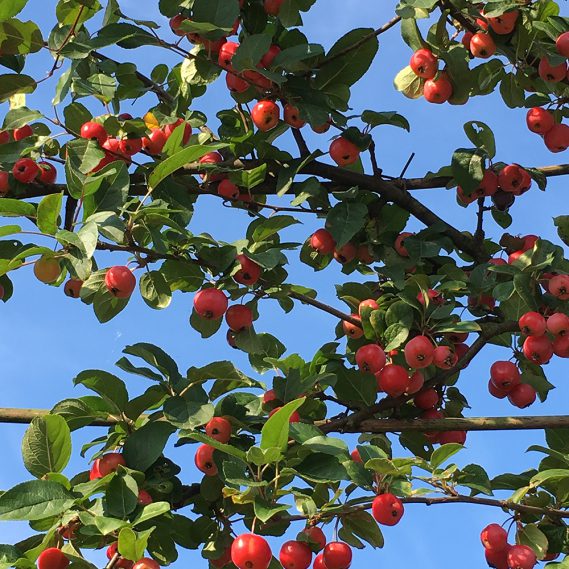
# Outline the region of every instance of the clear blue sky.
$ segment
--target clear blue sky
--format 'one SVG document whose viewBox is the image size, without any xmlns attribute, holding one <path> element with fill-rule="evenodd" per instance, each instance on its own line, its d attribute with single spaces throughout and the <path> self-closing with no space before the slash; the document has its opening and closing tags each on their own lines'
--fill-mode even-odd
<svg viewBox="0 0 569 569">
<path fill-rule="evenodd" d="M 181 369 L 228 357 L 249 373 L 246 357 L 227 346 L 223 333 L 204 341 L 188 324 L 193 295 L 176 293 L 170 308 L 161 312 L 152 311 L 135 294 L 127 309 L 108 324 L 99 325 L 90 307 L 64 296 L 63 290 L 39 284 L 28 267 L 14 274 L 15 296 L 0 308 L 5 329 L 0 346 L 0 374 L 3 384 L 0 406 L 49 408 L 59 400 L 84 394 L 81 388 L 72 388 L 72 379 L 82 369 L 97 368 L 111 371 L 124 346 L 144 340 L 161 346 L 177 360 Z M 368 109 L 382 111 L 396 110 L 408 117 L 412 127 L 411 134 L 389 127 L 378 128 L 375 135 L 380 165 L 387 174 L 397 175 L 412 152 L 417 154 L 408 174 L 416 177 L 449 163 L 454 148 L 469 144 L 461 126 L 468 120 L 484 121 L 496 132 L 498 160 L 536 166 L 566 162 L 567 156 L 550 154 L 539 138 L 525 129 L 525 111 L 508 109 L 497 95 L 474 99 L 462 108 L 408 100 L 394 90 L 391 79 L 407 64 L 411 53 L 395 28 L 381 37 L 380 51 L 368 75 L 353 88 L 352 106 L 356 113 Z M 353 566 L 416 567 L 427 569 L 448 568 L 460 564 L 461 569 L 478 569 L 485 566 L 478 533 L 487 523 L 504 521 L 506 515 L 498 509 L 449 505 L 432 507 L 409 505 L 399 526 L 385 529 L 385 549 L 355 552 Z M 305 20 L 305 32 L 311 40 L 327 47 L 351 28 L 381 25 L 392 17 L 396 1 L 378 2 L 367 0 L 319 0 Z M 542 432 L 469 434 L 467 448 L 455 459 L 460 466 L 478 461 L 492 476 L 507 471 L 520 471 L 537 463 L 539 456 L 524 453 L 527 446 L 544 442 Z M 292 352 L 310 358 L 317 347 L 334 338 L 335 320 L 326 314 L 298 306 L 286 316 L 271 304 L 262 306 L 256 329 L 278 335 Z M 566 180 L 552 180 L 545 194 L 535 188 L 518 200 L 511 212 L 516 219 L 509 232 L 534 233 L 555 241 L 556 234 L 551 217 L 566 213 Z M 472 406 L 471 415 L 503 415 L 520 413 L 506 402 L 493 399 L 486 390 L 489 367 L 494 360 L 510 357 L 504 349 L 487 348 L 462 376 L 460 386 Z M 194 232 L 207 231 L 229 242 L 241 238 L 250 219 L 245 214 L 221 207 L 219 200 L 203 197 L 190 227 Z M 347 279 L 335 264 L 316 275 L 290 254 L 290 281 L 318 288 L 320 298 L 335 305 L 334 284 Z M 0 489 L 30 478 L 21 462 L 20 445 L 24 427 L 0 426 L 6 454 L 0 476 Z M 457 207 L 453 191 L 428 190 L 417 195 L 462 230 L 475 229 L 474 210 Z M 564 414 L 569 391 L 560 359 L 547 366 L 548 377 L 557 387 L 545 404 L 536 403 L 529 411 L 534 414 Z M 141 71 L 149 73 L 155 64 L 174 61 L 167 52 L 108 50 L 104 53 L 137 63 Z M 232 104 L 222 80 L 193 106 L 207 114 L 215 128 L 215 112 Z M 155 0 L 121 0 L 121 8 L 133 18 L 158 19 L 168 37 L 167 21 L 156 14 Z M 23 19 L 42 17 L 44 30 L 53 23 L 55 0 L 30 0 Z M 102 434 L 96 429 L 85 431 L 74 438 L 74 458 L 67 471 L 68 475 L 87 467 L 78 452 L 85 439 Z M 48 111 L 55 83 L 52 79 L 28 99 L 28 106 Z M 186 466 L 184 482 L 198 480 L 189 446 L 172 451 L 172 458 Z M 1 523 L 1 542 L 12 543 L 30 534 L 25 525 Z M 305 216 L 303 225 L 286 230 L 286 239 L 301 241 L 319 225 Z M 198 553 L 181 550 L 177 568 L 191 562 L 199 568 L 208 566 Z M 37 56 L 29 68 L 38 79 L 52 66 L 49 57 Z M 156 102 L 148 95 L 127 111 L 141 115 Z M 328 136 L 308 136 L 311 148 L 328 149 Z M 127 378 L 130 391 L 136 394 L 148 386 L 142 378 Z M 489 220 L 488 232 L 499 237 L 500 229 Z M 293 149 L 289 133 L 282 142 Z M 101 266 L 110 258 L 98 257 Z M 6 104 L 0 106 L 0 113 L 6 112 Z"/>
</svg>

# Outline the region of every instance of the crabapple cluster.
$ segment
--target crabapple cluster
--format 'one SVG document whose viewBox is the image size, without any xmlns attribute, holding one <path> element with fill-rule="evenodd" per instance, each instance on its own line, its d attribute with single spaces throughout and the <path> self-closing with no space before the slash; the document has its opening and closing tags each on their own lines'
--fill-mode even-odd
<svg viewBox="0 0 569 569">
<path fill-rule="evenodd" d="M 533 569 L 537 563 L 537 558 L 536 554 L 532 548 L 523 544 L 517 544 L 513 545 L 508 543 L 508 534 L 505 529 L 496 523 L 491 523 L 482 530 L 480 537 L 484 548 L 485 558 L 489 566 L 498 569 Z M 559 554 L 550 554 L 545 557 L 544 561 L 554 560 Z"/>
<path fill-rule="evenodd" d="M 505 201 L 508 207 L 512 204 L 515 196 L 519 196 L 531 189 L 532 179 L 527 170 L 516 164 L 511 164 L 503 167 L 497 173 L 491 169 L 485 170 L 482 180 L 477 188 L 469 194 L 466 194 L 461 186 L 457 186 L 457 198 L 460 203 L 464 205 L 468 205 L 480 198 L 491 197 L 494 203 L 499 208 Z"/>
</svg>

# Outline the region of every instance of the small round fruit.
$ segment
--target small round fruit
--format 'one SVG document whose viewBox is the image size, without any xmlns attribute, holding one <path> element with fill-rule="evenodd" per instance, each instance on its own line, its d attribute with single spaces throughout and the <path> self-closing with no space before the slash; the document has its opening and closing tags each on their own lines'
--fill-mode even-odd
<svg viewBox="0 0 569 569">
<path fill-rule="evenodd" d="M 312 560 L 312 552 L 309 546 L 304 542 L 291 540 L 284 543 L 280 550 L 279 559 L 283 569 L 308 569 Z"/>
<path fill-rule="evenodd" d="M 98 141 L 101 146 L 107 140 L 108 136 L 107 132 L 103 126 L 96 122 L 90 121 L 83 124 L 80 130 L 80 137 L 87 139 L 94 139 Z"/>
<path fill-rule="evenodd" d="M 485 527 L 480 534 L 480 538 L 483 545 L 486 549 L 494 551 L 502 551 L 508 546 L 508 533 L 501 526 L 495 523 L 492 523 Z"/>
<path fill-rule="evenodd" d="M 231 68 L 231 62 L 235 54 L 240 46 L 237 42 L 229 41 L 223 45 L 219 51 L 218 58 L 218 63 L 222 68 L 227 70 Z"/>
<path fill-rule="evenodd" d="M 327 569 L 326 564 L 325 566 L 323 554 L 322 552 L 315 557 L 313 565 L 313 569 Z"/>
<path fill-rule="evenodd" d="M 569 334 L 569 316 L 563 313 L 559 312 L 553 314 L 548 318 L 546 323 L 547 329 L 550 333 L 559 336 L 565 336 Z"/>
<path fill-rule="evenodd" d="M 494 386 L 500 390 L 505 391 L 510 391 L 512 388 L 520 383 L 520 373 L 517 367 L 513 362 L 505 361 L 498 361 L 493 363 L 490 369 L 491 380 Z"/>
<path fill-rule="evenodd" d="M 518 321 L 521 332 L 528 336 L 542 336 L 545 334 L 547 326 L 545 318 L 540 313 L 533 311 L 526 313 L 520 317 L 519 321 Z"/>
<path fill-rule="evenodd" d="M 194 308 L 197 314 L 203 318 L 208 319 L 217 319 L 223 316 L 227 310 L 228 306 L 228 300 L 225 294 L 218 289 L 212 288 L 207 288 L 199 291 L 195 294 L 193 302 Z"/>
<path fill-rule="evenodd" d="M 69 565 L 70 561 L 60 549 L 53 547 L 44 550 L 39 556 L 37 560 L 37 565 L 38 569 L 65 569 Z"/>
<path fill-rule="evenodd" d="M 509 569 L 533 569 L 537 562 L 537 558 L 533 549 L 526 545 L 514 545 L 508 550 L 507 559 Z"/>
<path fill-rule="evenodd" d="M 226 75 L 226 84 L 229 91 L 235 93 L 243 93 L 249 89 L 249 83 L 242 78 L 237 75 L 238 74 L 228 72 Z"/>
<path fill-rule="evenodd" d="M 99 460 L 98 467 L 99 472 L 102 477 L 106 476 L 112 472 L 114 472 L 121 466 L 126 466 L 126 462 L 123 455 L 116 452 L 104 454 Z"/>
<path fill-rule="evenodd" d="M 435 347 L 429 338 L 421 335 L 411 339 L 406 345 L 404 349 L 405 360 L 409 366 L 414 369 L 420 369 L 428 367 L 433 361 Z"/>
<path fill-rule="evenodd" d="M 280 112 L 279 108 L 274 101 L 266 100 L 260 100 L 253 108 L 251 112 L 251 117 L 255 125 L 260 131 L 265 132 L 269 131 L 276 127 L 280 119 Z"/>
<path fill-rule="evenodd" d="M 274 16 L 277 16 L 279 13 L 284 0 L 264 0 L 264 9 L 266 14 Z"/>
<path fill-rule="evenodd" d="M 363 464 L 363 461 L 361 457 L 360 453 L 358 449 L 354 449 L 350 454 L 351 458 L 353 461 L 358 463 Z"/>
<path fill-rule="evenodd" d="M 284 108 L 284 120 L 287 124 L 293 128 L 299 129 L 305 126 L 306 122 L 300 118 L 300 114 L 299 109 L 295 106 L 290 104 L 286 104 Z"/>
<path fill-rule="evenodd" d="M 232 276 L 237 283 L 248 286 L 252 286 L 257 283 L 261 275 L 261 267 L 256 263 L 241 253 L 240 255 L 237 255 L 236 260 L 239 264 L 241 268 Z"/>
<path fill-rule="evenodd" d="M 83 285 L 83 281 L 76 279 L 70 279 L 65 283 L 64 288 L 64 294 L 72 298 L 79 298 L 82 285 Z"/>
<path fill-rule="evenodd" d="M 173 33 L 178 36 L 182 37 L 186 35 L 186 32 L 180 29 L 181 23 L 188 19 L 180 14 L 178 14 L 171 18 L 169 22 L 170 27 Z"/>
<path fill-rule="evenodd" d="M 358 306 L 358 313 L 361 315 L 364 309 L 371 309 L 371 311 L 379 309 L 379 305 L 377 301 L 373 299 L 368 299 L 361 301 Z"/>
<path fill-rule="evenodd" d="M 34 274 L 39 281 L 48 284 L 54 283 L 58 278 L 61 272 L 61 267 L 58 260 L 53 257 L 42 256 L 34 263 Z"/>
<path fill-rule="evenodd" d="M 528 384 L 524 384 L 520 383 L 511 390 L 508 395 L 508 399 L 510 403 L 517 407 L 521 409 L 528 407 L 535 402 L 536 398 L 536 392 L 534 388 Z"/>
<path fill-rule="evenodd" d="M 372 503 L 372 514 L 375 520 L 381 525 L 392 526 L 396 525 L 401 519 L 404 514 L 404 506 L 401 500 L 391 493 L 385 493 L 377 496 Z"/>
<path fill-rule="evenodd" d="M 552 129 L 555 123 L 553 114 L 549 111 L 540 107 L 535 107 L 528 110 L 526 117 L 526 122 L 529 130 L 532 132 L 544 135 Z"/>
<path fill-rule="evenodd" d="M 244 305 L 233 305 L 226 310 L 225 317 L 226 321 L 230 329 L 237 332 L 250 328 L 253 324 L 253 314 L 250 308 Z"/>
<path fill-rule="evenodd" d="M 508 545 L 504 550 L 498 551 L 488 550 L 490 549 L 484 549 L 485 557 L 488 566 L 497 569 L 509 569 L 508 564 L 507 557 L 508 551 L 511 546 Z"/>
<path fill-rule="evenodd" d="M 316 526 L 313 526 L 302 529 L 301 536 L 307 539 L 308 543 L 312 550 L 318 552 L 323 550 L 327 542 L 326 537 L 322 529 Z"/>
<path fill-rule="evenodd" d="M 414 52 L 410 61 L 410 66 L 416 76 L 426 79 L 433 79 L 438 71 L 438 58 L 428 49 L 422 48 Z"/>
<path fill-rule="evenodd" d="M 270 68 L 274 61 L 281 51 L 280 47 L 276 45 L 271 45 L 269 49 L 261 59 L 261 64 L 265 69 Z"/>
<path fill-rule="evenodd" d="M 443 72 L 436 78 L 430 79 L 425 82 L 423 89 L 423 95 L 428 102 L 437 104 L 441 104 L 449 100 L 453 93 L 453 87 L 447 74 Z"/>
<path fill-rule="evenodd" d="M 394 364 L 387 364 L 376 376 L 379 389 L 392 397 L 398 397 L 405 393 L 409 384 L 409 376 L 407 370 L 402 366 Z"/>
<path fill-rule="evenodd" d="M 560 64 L 551 66 L 548 59 L 545 55 L 540 61 L 538 68 L 538 73 L 541 78 L 542 79 L 547 82 L 559 82 L 565 79 L 567 72 L 567 63 L 563 62 Z"/>
<path fill-rule="evenodd" d="M 441 445 L 445 444 L 454 443 L 464 445 L 466 441 L 467 433 L 466 431 L 447 431 L 441 432 L 438 436 L 438 441 Z"/>
<path fill-rule="evenodd" d="M 516 164 L 512 164 L 504 167 L 498 174 L 498 182 L 501 189 L 507 192 L 516 192 L 522 183 L 523 177 L 522 168 Z"/>
<path fill-rule="evenodd" d="M 224 179 L 218 184 L 217 191 L 218 195 L 230 200 L 235 200 L 239 198 L 240 192 L 238 186 L 233 183 L 228 179 Z"/>
<path fill-rule="evenodd" d="M 323 559 L 326 569 L 347 569 L 350 567 L 352 560 L 352 551 L 349 545 L 344 542 L 329 542 L 324 549 L 323 554 Z"/>
<path fill-rule="evenodd" d="M 434 349 L 433 355 L 433 363 L 437 368 L 442 369 L 448 370 L 453 368 L 456 364 L 458 360 L 456 353 L 448 346 L 439 346 Z"/>
<path fill-rule="evenodd" d="M 9 179 L 9 173 L 5 171 L 0 171 L 0 195 L 4 196 L 5 195 L 9 192 L 10 188 Z"/>
<path fill-rule="evenodd" d="M 342 323 L 344 333 L 348 337 L 352 339 L 358 339 L 362 337 L 364 333 L 362 327 L 352 323 L 344 320 Z M 352 314 L 351 316 L 359 321 L 360 319 L 357 314 Z"/>
<path fill-rule="evenodd" d="M 19 141 L 29 137 L 33 135 L 33 131 L 31 126 L 29 125 L 25 125 L 25 126 L 18 128 L 14 129 L 13 133 L 13 137 L 15 141 Z"/>
<path fill-rule="evenodd" d="M 140 489 L 138 495 L 137 501 L 139 505 L 145 506 L 150 504 L 153 503 L 153 499 L 151 495 L 145 490 L 144 489 Z"/>
<path fill-rule="evenodd" d="M 243 534 L 237 537 L 233 542 L 231 548 L 231 560 L 238 569 L 267 569 L 271 563 L 272 559 L 272 552 L 266 540 L 259 535 L 251 534 Z"/>
<path fill-rule="evenodd" d="M 563 32 L 557 37 L 556 42 L 556 48 L 559 54 L 566 58 L 569 58 L 569 32 Z"/>
<path fill-rule="evenodd" d="M 377 373 L 386 365 L 386 356 L 384 350 L 377 344 L 369 344 L 359 348 L 356 352 L 355 358 L 358 366 L 361 371 L 373 374 Z"/>
<path fill-rule="evenodd" d="M 330 232 L 325 229 L 318 229 L 310 238 L 310 247 L 322 255 L 326 255 L 333 254 L 336 246 L 336 243 L 332 236 Z"/>
<path fill-rule="evenodd" d="M 226 443 L 230 440 L 232 432 L 232 426 L 230 422 L 226 419 L 222 417 L 214 417 L 207 423 L 205 429 L 206 433 L 209 437 L 214 439 L 222 443 Z"/>
<path fill-rule="evenodd" d="M 12 170 L 13 175 L 16 180 L 22 183 L 27 184 L 31 183 L 40 175 L 40 167 L 36 163 L 36 162 L 29 158 L 20 158 L 15 163 Z"/>
<path fill-rule="evenodd" d="M 433 388 L 429 388 L 419 393 L 414 397 L 413 402 L 416 407 L 422 410 L 426 410 L 434 408 L 439 404 L 440 397 L 437 391 Z"/>
<path fill-rule="evenodd" d="M 418 392 L 423 388 L 424 382 L 424 376 L 420 371 L 416 371 L 410 376 L 408 385 L 405 393 L 408 395 L 412 395 Z"/>
<path fill-rule="evenodd" d="M 164 146 L 169 138 L 162 129 L 155 129 L 147 137 L 142 138 L 142 145 L 143 149 L 151 155 L 154 156 L 161 154 Z"/>
<path fill-rule="evenodd" d="M 553 348 L 551 342 L 547 336 L 537 336 L 539 337 L 530 336 L 524 341 L 523 348 L 523 352 L 526 358 L 535 363 L 541 365 L 548 363 L 553 355 Z"/>
<path fill-rule="evenodd" d="M 349 263 L 355 259 L 357 255 L 357 249 L 354 244 L 349 242 L 334 251 L 334 259 L 340 263 L 343 264 Z"/>
<path fill-rule="evenodd" d="M 49 185 L 55 184 L 57 176 L 57 172 L 53 164 L 43 161 L 37 163 L 40 169 L 39 176 L 39 181 L 44 184 Z"/>
<path fill-rule="evenodd" d="M 477 32 L 472 36 L 470 43 L 470 50 L 473 56 L 480 58 L 486 59 L 492 56 L 496 53 L 496 45 L 493 39 L 489 34 L 482 32 Z"/>
<path fill-rule="evenodd" d="M 544 141 L 546 146 L 551 152 L 556 153 L 562 152 L 569 148 L 569 126 L 565 124 L 555 124 L 544 136 Z"/>
<path fill-rule="evenodd" d="M 139 559 L 132 567 L 132 569 L 160 569 L 160 565 L 153 559 L 144 557 L 144 558 Z"/>
<path fill-rule="evenodd" d="M 338 166 L 343 167 L 353 164 L 358 161 L 361 150 L 352 142 L 341 136 L 332 141 L 329 150 L 330 156 L 332 159 Z"/>
<path fill-rule="evenodd" d="M 401 256 L 405 257 L 409 257 L 409 253 L 404 244 L 405 240 L 409 237 L 415 234 L 408 232 L 403 232 L 395 239 L 394 247 L 397 253 Z"/>
<path fill-rule="evenodd" d="M 501 35 L 506 35 L 511 33 L 515 29 L 515 25 L 519 16 L 519 10 L 511 10 L 513 11 L 506 12 L 496 17 L 488 17 L 487 20 L 489 25 L 496 34 Z"/>
<path fill-rule="evenodd" d="M 127 266 L 115 266 L 108 269 L 105 276 L 105 284 L 110 293 L 117 298 L 129 298 L 136 287 L 136 279 L 132 271 Z"/>
<path fill-rule="evenodd" d="M 556 275 L 549 280 L 548 287 L 549 292 L 559 300 L 569 300 L 569 275 Z"/>
<path fill-rule="evenodd" d="M 216 476 L 218 473 L 218 469 L 213 459 L 215 448 L 211 446 L 206 444 L 201 444 L 198 448 L 195 455 L 194 460 L 196 466 L 200 471 L 208 476 Z"/>
<path fill-rule="evenodd" d="M 491 395 L 499 399 L 503 399 L 507 397 L 510 391 L 511 390 L 504 390 L 499 388 L 493 383 L 491 379 L 490 379 L 488 383 L 488 390 Z"/>
</svg>

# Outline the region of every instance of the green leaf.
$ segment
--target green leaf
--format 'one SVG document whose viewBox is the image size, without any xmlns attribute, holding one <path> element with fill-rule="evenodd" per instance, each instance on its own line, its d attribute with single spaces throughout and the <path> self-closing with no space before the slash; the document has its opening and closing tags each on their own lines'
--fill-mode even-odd
<svg viewBox="0 0 569 569">
<path fill-rule="evenodd" d="M 409 65 L 396 74 L 393 82 L 396 89 L 398 91 L 408 98 L 413 99 L 417 99 L 423 96 L 423 92 L 424 80 L 417 76 L 413 71 Z"/>
<path fill-rule="evenodd" d="M 101 370 L 86 370 L 79 373 L 74 380 L 74 385 L 81 384 L 95 392 L 105 399 L 109 406 L 116 409 L 120 412 L 123 411 L 128 402 L 128 393 L 124 382 L 112 374 Z"/>
<path fill-rule="evenodd" d="M 489 126 L 482 122 L 478 121 L 472 121 L 465 123 L 464 128 L 466 134 L 472 143 L 478 148 L 484 151 L 491 160 L 496 154 L 495 138 L 493 133 Z"/>
<path fill-rule="evenodd" d="M 22 443 L 22 452 L 24 464 L 27 470 L 33 475 L 40 478 L 49 473 L 58 473 L 63 471 L 71 456 L 71 441 L 70 430 L 64 418 L 58 415 L 49 415 L 34 418 L 24 435 Z"/>
<path fill-rule="evenodd" d="M 105 494 L 105 512 L 109 515 L 118 518 L 125 518 L 137 507 L 138 493 L 138 486 L 134 478 L 128 474 L 123 476 L 114 476 L 109 484 Z"/>
<path fill-rule="evenodd" d="M 330 210 L 327 216 L 326 222 L 326 226 L 336 242 L 337 249 L 341 247 L 350 241 L 363 227 L 368 214 L 367 206 L 363 203 L 359 202 L 351 202 L 345 201 L 339 203 Z"/>
<path fill-rule="evenodd" d="M 569 215 L 565 215 L 559 216 L 553 218 L 554 223 L 557 228 L 558 234 L 562 241 L 567 245 L 569 245 Z"/>
<path fill-rule="evenodd" d="M 63 193 L 58 193 L 45 196 L 38 205 L 37 212 L 37 225 L 41 232 L 54 235 L 59 230 L 58 221 L 62 205 Z"/>
<path fill-rule="evenodd" d="M 10 567 L 14 566 L 15 562 L 22 556 L 21 552 L 15 546 L 3 544 L 0 544 L 0 569 L 7 569 Z"/>
<path fill-rule="evenodd" d="M 122 556 L 132 561 L 136 561 L 142 558 L 147 547 L 148 540 L 154 528 L 143 532 L 136 532 L 130 528 L 122 528 L 119 534 L 118 541 L 118 550 L 121 555 Z"/>
<path fill-rule="evenodd" d="M 23 74 L 4 74 L 0 76 L 0 102 L 4 102 L 14 95 L 21 93 L 24 94 L 28 94 L 34 92 L 37 86 L 36 81 L 30 76 Z"/>
<path fill-rule="evenodd" d="M 432 453 L 430 461 L 432 467 L 437 468 L 443 464 L 444 462 L 464 448 L 463 445 L 456 443 L 448 443 L 443 445 L 442 445 Z"/>
<path fill-rule="evenodd" d="M 0 21 L 6 20 L 15 16 L 24 8 L 28 1 L 29 0 L 3 0 L 0 4 Z"/>
<path fill-rule="evenodd" d="M 245 36 L 231 62 L 236 71 L 241 72 L 247 70 L 255 70 L 262 57 L 266 54 L 270 47 L 272 42 L 270 35 L 264 34 L 256 34 Z"/>
<path fill-rule="evenodd" d="M 136 516 L 132 522 L 133 526 L 134 527 L 147 521 L 170 511 L 171 507 L 170 503 L 166 502 L 154 502 L 144 507 L 142 511 Z"/>
<path fill-rule="evenodd" d="M 162 181 L 170 175 L 184 166 L 189 163 L 195 162 L 208 153 L 227 146 L 224 142 L 205 146 L 197 145 L 186 147 L 158 164 L 149 176 L 148 183 L 149 190 L 153 189 Z"/>
<path fill-rule="evenodd" d="M 31 521 L 45 519 L 57 516 L 72 507 L 75 502 L 75 497 L 60 484 L 52 481 L 42 480 L 34 480 L 17 485 L 0 496 L 0 521 L 27 520 Z"/>
<path fill-rule="evenodd" d="M 394 111 L 386 112 L 377 112 L 375 111 L 367 110 L 362 113 L 361 120 L 366 123 L 372 128 L 381 125 L 389 125 L 404 129 L 410 133 L 410 125 L 407 119 L 403 116 Z"/>
<path fill-rule="evenodd" d="M 128 466 L 133 469 L 143 471 L 147 470 L 161 455 L 170 437 L 176 430 L 173 426 L 166 422 L 157 421 L 147 423 L 130 435 L 126 440 L 123 452 L 124 457 Z"/>
<path fill-rule="evenodd" d="M 159 309 L 163 309 L 169 306 L 172 297 L 170 288 L 163 275 L 160 271 L 148 271 L 141 276 L 139 283 L 140 289 L 143 300 L 152 308 Z"/>
<path fill-rule="evenodd" d="M 460 185 L 467 194 L 476 189 L 482 180 L 484 173 L 484 169 L 485 153 L 478 149 L 466 149 L 462 148 L 455 151 L 453 155 L 451 167 L 453 176 L 458 185 Z"/>
<path fill-rule="evenodd" d="M 277 448 L 284 452 L 287 447 L 289 437 L 290 419 L 292 415 L 304 402 L 305 397 L 292 401 L 286 404 L 269 418 L 263 427 L 261 433 L 261 440 L 260 447 L 264 450 L 271 448 Z"/>
<path fill-rule="evenodd" d="M 36 217 L 36 205 L 28 202 L 24 202 L 20 200 L 8 198 L 2 198 L 0 201 L 0 216 L 9 217 L 16 217 L 20 216 L 31 217 Z"/>
<path fill-rule="evenodd" d="M 164 412 L 166 419 L 176 427 L 186 429 L 191 429 L 206 424 L 214 415 L 214 406 L 210 403 L 205 402 L 192 398 L 195 388 L 190 390 L 182 397 L 178 396 L 168 398 L 164 405 Z"/>
<path fill-rule="evenodd" d="M 222 443 L 214 439 L 213 439 L 202 433 L 196 432 L 181 431 L 180 434 L 181 440 L 185 437 L 213 447 L 218 450 L 236 458 L 244 462 L 247 462 L 247 458 L 245 452 L 231 445 Z M 186 445 L 187 441 L 180 443 Z"/>
<path fill-rule="evenodd" d="M 534 524 L 526 524 L 517 534 L 518 543 L 531 547 L 535 552 L 538 558 L 541 559 L 548 553 L 548 540 L 545 534 Z"/>
<path fill-rule="evenodd" d="M 382 548 L 384 544 L 383 536 L 379 526 L 369 512 L 361 511 L 348 515 L 343 518 L 343 525 L 360 538 L 371 545 L 374 548 Z"/>
<path fill-rule="evenodd" d="M 379 43 L 372 28 L 359 28 L 352 30 L 337 41 L 320 64 L 320 68 L 315 77 L 315 88 L 322 90 L 327 90 L 336 85 L 343 85 L 350 86 L 357 82 L 368 70 L 372 63 L 378 50 Z"/>
<path fill-rule="evenodd" d="M 43 47 L 43 40 L 41 32 L 36 23 L 31 21 L 23 22 L 15 18 L 4 21 L 0 21 L 0 43 L 2 46 L 2 55 L 25 55 L 37 52 Z"/>
</svg>

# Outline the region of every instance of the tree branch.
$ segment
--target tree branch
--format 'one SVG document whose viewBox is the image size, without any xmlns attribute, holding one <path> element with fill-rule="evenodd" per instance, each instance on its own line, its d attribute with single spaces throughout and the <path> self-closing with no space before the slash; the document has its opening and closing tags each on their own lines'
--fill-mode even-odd
<svg viewBox="0 0 569 569">
<path fill-rule="evenodd" d="M 342 432 L 361 433 L 418 432 L 464 430 L 468 431 L 491 431 L 556 429 L 569 427 L 569 416 L 535 416 L 448 418 L 428 420 L 421 419 L 411 420 L 377 419 L 368 419 L 361 422 L 359 430 L 349 425 L 343 428 Z M 38 409 L 0 408 L 0 424 L 29 424 L 34 418 L 43 417 L 50 414 L 50 410 Z M 119 423 L 120 419 L 112 416 L 102 419 L 94 419 L 86 426 L 97 427 L 110 427 Z M 336 403 L 344 405 L 344 403 L 330 396 L 318 397 L 323 400 L 331 400 Z M 326 432 L 336 432 L 328 426 L 314 423 Z M 143 414 L 139 418 L 146 419 L 150 415 Z"/>
</svg>

